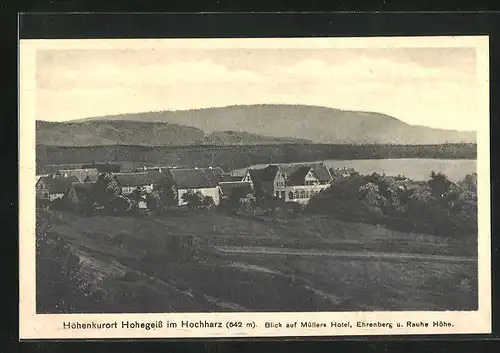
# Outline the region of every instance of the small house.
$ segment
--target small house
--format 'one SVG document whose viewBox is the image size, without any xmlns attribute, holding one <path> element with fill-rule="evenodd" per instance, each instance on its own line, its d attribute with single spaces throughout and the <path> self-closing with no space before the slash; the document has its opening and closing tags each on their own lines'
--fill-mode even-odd
<svg viewBox="0 0 500 353">
<path fill-rule="evenodd" d="M 40 177 L 36 185 L 36 197 L 41 200 L 47 200 L 51 202 L 57 199 L 63 198 L 65 194 L 69 191 L 73 183 L 80 182 L 76 176 L 67 176 L 69 177 L 54 175 L 49 175 L 51 176 Z"/>
<path fill-rule="evenodd" d="M 179 207 L 185 204 L 183 200 L 183 195 L 190 192 L 198 192 L 205 196 L 210 196 L 214 201 L 215 205 L 219 205 L 220 201 L 220 191 L 219 184 L 222 180 L 223 171 L 219 168 L 191 168 L 187 169 L 169 169 L 170 178 L 172 181 L 176 190 L 176 195 Z"/>
</svg>

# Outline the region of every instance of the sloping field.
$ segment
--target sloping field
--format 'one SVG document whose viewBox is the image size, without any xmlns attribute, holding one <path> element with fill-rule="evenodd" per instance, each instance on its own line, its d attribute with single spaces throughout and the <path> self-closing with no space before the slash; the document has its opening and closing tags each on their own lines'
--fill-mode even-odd
<svg viewBox="0 0 500 353">
<path fill-rule="evenodd" d="M 244 219 L 217 213 L 190 213 L 140 218 L 100 216 L 85 217 L 72 213 L 50 211 L 50 232 L 62 235 L 69 241 L 83 263 L 83 269 L 96 279 L 93 289 L 99 295 L 93 304 L 78 309 L 83 312 L 262 311 L 304 311 L 413 310 L 471 310 L 477 307 L 477 269 L 475 240 L 449 239 L 434 236 L 391 231 L 377 226 L 341 222 L 324 217 L 296 216 L 292 219 Z M 188 255 L 179 243 L 193 243 Z"/>
</svg>

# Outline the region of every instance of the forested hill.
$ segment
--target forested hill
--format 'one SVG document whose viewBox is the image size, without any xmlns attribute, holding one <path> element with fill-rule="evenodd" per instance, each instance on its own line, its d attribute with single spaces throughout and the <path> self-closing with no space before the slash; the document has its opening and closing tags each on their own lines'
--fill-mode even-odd
<svg viewBox="0 0 500 353">
<path fill-rule="evenodd" d="M 115 163 L 132 162 L 142 165 L 157 164 L 166 165 L 177 164 L 175 165 L 204 166 L 217 165 L 222 167 L 226 170 L 232 170 L 256 164 L 298 162 L 323 160 L 403 158 L 472 159 L 476 159 L 476 144 L 410 145 L 337 145 L 315 144 L 268 144 L 266 145 L 247 145 L 213 146 L 204 145 L 190 146 L 160 146 L 155 147 L 120 145 L 72 147 L 37 145 L 36 157 L 38 173 L 43 172 L 43 167 L 48 165 L 63 164 L 83 164 L 103 162 Z"/>
<path fill-rule="evenodd" d="M 173 145 L 168 138 L 162 139 L 161 143 L 156 143 L 156 135 L 148 133 L 144 128 L 144 123 L 156 123 L 155 129 L 165 130 L 170 127 L 164 123 L 184 126 L 184 128 L 189 129 L 186 125 L 196 129 L 185 134 L 190 143 L 200 142 L 204 139 L 202 132 L 206 134 L 222 131 L 252 134 L 253 143 L 267 144 L 271 141 L 263 139 L 256 139 L 254 135 L 288 139 L 282 143 L 291 143 L 290 139 L 307 140 L 313 143 L 336 144 L 408 144 L 413 145 L 455 143 L 476 143 L 476 134 L 471 132 L 437 129 L 422 126 L 410 125 L 395 117 L 375 112 L 350 111 L 324 107 L 301 105 L 278 105 L 265 104 L 261 105 L 244 105 L 177 111 L 166 111 L 100 116 L 80 120 L 79 123 L 121 121 L 121 128 L 116 130 L 117 135 L 123 130 L 141 132 L 145 142 L 149 141 L 154 145 Z M 210 140 L 205 143 L 229 144 L 234 143 L 234 138 L 225 137 L 220 140 Z M 183 131 L 174 129 L 177 138 L 182 139 Z M 49 139 L 40 139 L 38 143 L 53 144 Z M 149 144 L 134 142 L 117 142 L 121 144 Z M 73 137 L 78 140 L 77 130 L 72 130 Z M 109 136 L 106 131 L 112 132 L 112 127 L 105 129 L 104 136 Z M 436 112 L 436 119 L 440 119 L 439 112 Z M 248 143 L 241 136 L 243 144 Z"/>
<path fill-rule="evenodd" d="M 113 120 L 95 120 L 75 122 L 56 122 L 36 121 L 36 136 L 37 144 L 67 146 L 117 145 L 164 146 L 176 146 L 206 144 L 213 145 L 228 145 L 239 144 L 243 145 L 264 144 L 311 143 L 311 141 L 303 139 L 253 134 L 239 131 L 216 131 L 207 135 L 201 130 L 194 127 L 162 122 L 148 122 Z"/>
</svg>

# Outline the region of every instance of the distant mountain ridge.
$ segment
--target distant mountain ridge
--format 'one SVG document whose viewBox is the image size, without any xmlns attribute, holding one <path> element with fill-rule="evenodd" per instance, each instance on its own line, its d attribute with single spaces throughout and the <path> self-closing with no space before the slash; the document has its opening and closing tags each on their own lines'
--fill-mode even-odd
<svg viewBox="0 0 500 353">
<path fill-rule="evenodd" d="M 62 123 L 37 121 L 37 143 L 51 145 L 90 145 L 107 144 L 164 145 L 211 144 L 223 145 L 242 144 L 298 143 L 351 144 L 402 144 L 415 145 L 453 143 L 476 143 L 476 133 L 439 129 L 410 125 L 388 115 L 372 112 L 350 111 L 324 107 L 300 105 L 266 105 L 245 105 L 177 111 L 148 112 L 94 117 Z"/>
<path fill-rule="evenodd" d="M 216 131 L 206 136 L 202 130 L 192 127 L 175 124 L 158 122 L 144 122 L 113 120 L 89 120 L 85 121 L 63 123 L 40 121 L 36 121 L 36 144 L 59 146 L 82 146 L 115 145 L 160 146 L 213 145 L 235 145 L 278 144 L 293 143 L 308 144 L 312 141 L 282 137 L 264 136 L 245 132 L 229 131 Z"/>
</svg>

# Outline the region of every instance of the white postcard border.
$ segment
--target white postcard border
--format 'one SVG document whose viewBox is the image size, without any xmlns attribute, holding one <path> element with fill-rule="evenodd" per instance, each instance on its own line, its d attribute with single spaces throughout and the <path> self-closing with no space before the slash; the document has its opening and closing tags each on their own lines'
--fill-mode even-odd
<svg viewBox="0 0 500 353">
<path fill-rule="evenodd" d="M 491 275 L 490 184 L 489 85 L 489 41 L 487 36 L 460 36 L 453 37 L 326 38 L 208 39 L 132 39 L 94 40 L 22 40 L 20 44 L 20 105 L 19 205 L 20 228 L 19 232 L 20 301 L 20 339 L 46 339 L 149 338 L 263 337 L 298 336 L 402 335 L 491 333 Z M 35 65 L 36 51 L 41 49 L 130 48 L 244 48 L 276 48 L 277 46 L 289 48 L 300 48 L 415 47 L 473 47 L 477 49 L 477 73 L 481 78 L 482 88 L 478 95 L 483 99 L 479 113 L 477 143 L 479 235 L 478 244 L 478 270 L 479 310 L 468 312 L 453 311 L 443 312 L 323 312 L 301 313 L 181 313 L 147 314 L 36 314 L 35 275 L 35 129 L 36 112 L 35 107 Z M 64 323 L 91 323 L 94 322 L 117 323 L 117 329 L 63 329 Z M 223 328 L 186 328 L 181 326 L 182 321 L 197 322 L 222 322 Z M 143 323 L 162 321 L 162 328 L 150 329 L 121 327 L 123 321 Z M 394 325 L 392 329 L 386 327 L 374 328 L 356 328 L 356 322 L 390 322 Z M 265 328 L 265 322 L 298 323 L 296 327 L 282 328 Z M 327 327 L 300 328 L 300 322 L 311 322 L 326 323 Z M 406 327 L 406 321 L 429 323 L 429 327 Z M 353 327 L 331 327 L 332 322 L 344 323 L 349 321 Z M 454 326 L 434 326 L 434 323 L 449 323 Z M 178 328 L 169 328 L 167 322 L 177 323 Z M 396 327 L 397 323 L 402 323 L 404 327 Z"/>
</svg>

